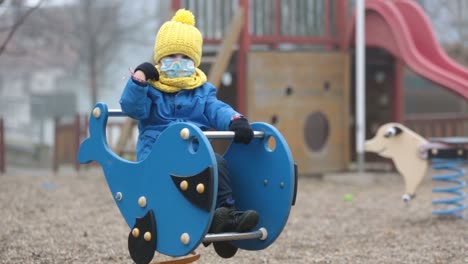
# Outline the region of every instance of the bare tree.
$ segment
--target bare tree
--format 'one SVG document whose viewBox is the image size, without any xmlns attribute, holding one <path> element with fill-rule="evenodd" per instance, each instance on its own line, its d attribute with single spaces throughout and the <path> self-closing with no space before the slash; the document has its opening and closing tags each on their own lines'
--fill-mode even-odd
<svg viewBox="0 0 468 264">
<path fill-rule="evenodd" d="M 40 0 L 36 5 L 28 10 L 23 14 L 19 17 L 17 19 L 11 27 L 6 37 L 0 46 L 0 56 L 2 55 L 6 48 L 8 44 L 17 30 L 26 20 L 30 14 L 40 7 L 44 0 Z M 16 1 L 17 8 L 23 3 L 20 1 Z M 5 1 L 1 0 L 0 5 L 4 3 L 4 2 Z"/>
<path fill-rule="evenodd" d="M 52 30 L 54 35 L 59 37 L 66 46 L 70 48 L 71 52 L 77 56 L 76 64 L 71 67 L 75 78 L 79 79 L 84 78 L 84 82 L 88 84 L 91 106 L 97 103 L 99 88 L 102 84 L 103 77 L 107 68 L 112 62 L 121 42 L 122 31 L 124 30 L 118 20 L 120 10 L 122 5 L 122 1 L 103 1 L 84 0 L 80 1 L 76 1 L 74 5 L 62 7 L 62 15 L 49 14 L 44 22 L 48 24 L 49 31 Z M 67 24 L 64 28 L 63 24 Z"/>
<path fill-rule="evenodd" d="M 131 41 L 135 43 L 141 43 L 137 36 L 131 35 L 136 27 L 140 28 L 155 21 L 154 13 L 141 12 L 137 14 L 135 21 L 130 22 L 119 19 L 122 13 L 123 0 L 105 0 L 99 1 L 83 0 L 73 2 L 63 5 L 43 5 L 20 30 L 16 32 L 18 36 L 7 53 L 10 57 L 14 57 L 20 61 L 32 62 L 37 66 L 44 68 L 48 66 L 59 67 L 71 73 L 75 82 L 86 82 L 89 90 L 89 95 L 91 107 L 98 99 L 99 87 L 103 86 L 105 74 L 110 65 L 119 59 L 118 53 L 122 43 Z M 38 3 L 37 7 L 46 0 L 42 0 Z M 137 4 L 145 7 L 144 3 L 140 2 Z M 14 10 L 10 9 L 9 12 L 11 16 Z M 19 29 L 19 22 L 15 29 Z"/>
<path fill-rule="evenodd" d="M 70 40 L 79 55 L 82 65 L 85 65 L 85 73 L 90 91 L 91 106 L 97 102 L 99 89 L 102 83 L 105 72 L 109 65 L 119 59 L 117 55 L 122 43 L 130 41 L 137 43 L 143 42 L 136 36 L 132 35 L 136 28 L 140 28 L 154 20 L 154 17 L 150 17 L 146 14 L 138 13 L 138 19 L 132 22 L 117 20 L 122 11 L 123 1 L 120 0 L 106 1 L 82 0 L 77 2 L 76 12 L 69 10 L 72 19 L 75 26 L 73 31 L 69 34 Z M 144 3 L 140 2 L 144 6 Z"/>
</svg>

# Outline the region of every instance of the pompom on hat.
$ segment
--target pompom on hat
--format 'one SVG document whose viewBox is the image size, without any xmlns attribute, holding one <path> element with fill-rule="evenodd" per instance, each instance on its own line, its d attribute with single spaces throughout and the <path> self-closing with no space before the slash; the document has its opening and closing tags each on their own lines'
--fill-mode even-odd
<svg viewBox="0 0 468 264">
<path fill-rule="evenodd" d="M 179 9 L 171 20 L 164 23 L 157 34 L 154 49 L 154 60 L 157 64 L 163 57 L 173 54 L 183 54 L 189 57 L 193 60 L 197 68 L 200 64 L 202 53 L 203 38 L 200 31 L 195 26 L 195 17 L 189 10 Z"/>
</svg>

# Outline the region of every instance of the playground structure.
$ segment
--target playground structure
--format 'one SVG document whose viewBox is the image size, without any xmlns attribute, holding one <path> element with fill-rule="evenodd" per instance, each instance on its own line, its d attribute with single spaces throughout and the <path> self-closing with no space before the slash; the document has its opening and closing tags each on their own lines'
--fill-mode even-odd
<svg viewBox="0 0 468 264">
<path fill-rule="evenodd" d="M 439 138 L 432 138 L 427 140 L 401 124 L 395 123 L 388 123 L 380 127 L 376 135 L 365 143 L 366 151 L 374 152 L 383 157 L 392 159 L 398 171 L 404 178 L 406 192 L 403 196 L 403 201 L 408 202 L 416 196 L 416 191 L 427 171 L 430 164 L 436 170 L 445 171 L 444 174 L 435 175 L 431 178 L 435 181 L 441 181 L 449 186 L 437 187 L 433 189 L 433 193 L 445 193 L 451 196 L 433 200 L 432 203 L 437 206 L 446 206 L 441 209 L 435 209 L 432 213 L 436 215 L 449 215 L 463 218 L 462 212 L 466 209 L 465 199 L 466 195 L 462 190 L 467 186 L 463 178 L 466 172 L 462 167 L 466 164 L 467 158 L 468 138 L 453 137 Z"/>
<path fill-rule="evenodd" d="M 149 263 L 152 259 L 155 251 L 174 257 L 184 256 L 194 252 L 201 242 L 229 241 L 238 248 L 249 250 L 261 250 L 272 244 L 280 234 L 286 223 L 292 205 L 294 205 L 297 187 L 297 170 L 287 143 L 277 129 L 265 123 L 251 123 L 254 130 L 254 140 L 247 145 L 241 144 L 231 144 L 224 155 L 231 175 L 233 194 L 237 206 L 240 210 L 255 209 L 261 217 L 254 231 L 242 233 L 207 234 L 215 209 L 217 193 L 218 179 L 216 158 L 209 139 L 233 139 L 234 133 L 230 131 L 214 131 L 204 132 L 190 123 L 178 123 L 167 128 L 158 138 L 150 155 L 144 161 L 132 162 L 121 158 L 110 150 L 107 144 L 106 131 L 108 116 L 123 116 L 121 110 L 109 110 L 105 104 L 98 103 L 93 110 L 89 120 L 90 136 L 81 143 L 78 159 L 81 163 L 98 162 L 102 167 L 115 202 L 130 228 L 128 244 L 131 257 L 137 263 Z"/>
<path fill-rule="evenodd" d="M 354 43 L 354 21 L 348 0 L 321 1 L 321 10 L 311 16 L 318 20 L 316 26 L 317 32 L 292 25 L 290 21 L 306 23 L 310 4 L 304 1 L 290 7 L 288 12 L 280 11 L 284 1 L 277 0 L 274 5 L 265 6 L 261 3 L 246 0 L 238 2 L 245 14 L 236 57 L 236 94 L 229 96 L 237 101 L 229 101 L 253 120 L 268 120 L 283 132 L 304 174 L 348 169 L 352 161 L 354 130 L 349 124 L 355 109 L 353 100 L 354 88 L 351 80 L 353 59 L 351 55 Z M 404 0 L 387 1 L 371 0 L 365 2 L 366 46 L 370 49 L 378 48 L 390 54 L 393 59 L 387 62 L 390 69 L 386 74 L 385 89 L 371 82 L 375 76 L 369 75 L 367 81 L 367 122 L 366 134 L 373 134 L 372 128 L 391 121 L 414 124 L 415 116 L 405 116 L 403 103 L 404 99 L 403 74 L 405 65 L 417 73 L 459 96 L 466 98 L 468 86 L 467 70 L 454 62 L 445 54 L 436 39 L 429 20 L 423 10 L 414 1 Z M 466 123 L 456 130 L 450 130 L 451 124 L 435 124 L 434 134 L 440 130 L 440 136 L 461 136 L 466 130 Z M 207 45 L 219 43 L 217 35 L 205 17 L 200 21 Z M 201 13 L 208 8 L 204 5 L 191 5 L 189 1 L 173 1 L 173 9 L 184 7 Z M 287 58 L 297 69 L 291 70 L 279 64 Z M 372 72 L 373 53 L 369 53 L 367 69 Z M 388 97 L 388 105 L 383 106 L 377 103 L 382 96 Z M 290 44 L 297 48 L 284 51 L 280 46 Z M 314 46 L 316 51 L 301 49 L 305 45 Z M 266 46 L 270 49 L 258 51 L 260 46 Z M 229 89 L 220 89 L 222 95 Z M 376 116 L 377 111 L 384 113 Z M 428 135 L 433 133 L 425 129 Z M 216 17 L 216 22 L 223 19 Z"/>
<path fill-rule="evenodd" d="M 376 0 L 366 1 L 366 45 L 369 47 L 377 47 L 382 48 L 388 51 L 397 59 L 396 66 L 407 65 L 416 72 L 434 82 L 465 98 L 468 98 L 468 92 L 466 81 L 468 78 L 468 70 L 463 67 L 447 56 L 438 42 L 432 29 L 429 19 L 422 9 L 413 1 L 403 0 L 384 1 Z M 401 82 L 396 84 L 396 89 L 395 93 L 401 94 Z M 402 113 L 394 113 L 395 119 L 402 120 Z M 354 22 L 353 27 L 350 33 L 350 39 L 353 40 L 354 36 Z M 400 77 L 402 68 L 399 68 L 395 74 Z"/>
<path fill-rule="evenodd" d="M 380 113 L 388 111 L 384 117 L 371 114 L 378 111 L 373 107 L 375 100 L 365 100 L 370 103 L 367 107 L 374 110 L 368 112 L 368 124 L 366 134 L 374 134 L 370 127 L 377 127 L 390 121 L 406 124 L 420 134 L 427 137 L 436 136 L 440 137 L 461 136 L 466 133 L 466 123 L 464 123 L 466 116 L 452 115 L 421 115 L 405 116 L 403 102 L 404 91 L 403 86 L 403 73 L 405 65 L 421 76 L 439 85 L 446 90 L 467 100 L 468 90 L 467 84 L 468 76 L 468 70 L 447 56 L 437 41 L 428 17 L 419 5 L 413 1 L 402 0 L 386 1 L 372 0 L 366 2 L 366 47 L 371 48 L 376 48 L 384 50 L 390 54 L 394 61 L 394 67 L 388 73 L 394 77 L 390 86 L 390 93 L 385 95 L 392 97 L 392 109 L 380 109 Z M 349 33 L 350 44 L 354 44 L 354 23 L 351 23 L 351 29 Z M 378 98 L 380 94 L 375 94 L 368 85 L 368 98 Z M 433 118 L 441 122 L 427 122 Z"/>
<path fill-rule="evenodd" d="M 287 140 L 303 174 L 311 174 L 347 170 L 353 161 L 354 149 L 354 85 L 352 81 L 353 71 L 354 20 L 350 3 L 346 0 L 326 1 L 296 1 L 287 11 L 280 9 L 287 1 L 275 0 L 274 5 L 257 1 L 241 0 L 237 4 L 216 3 L 209 7 L 210 1 L 194 4 L 190 1 L 173 0 L 171 9 L 187 8 L 198 14 L 207 14 L 197 17 L 198 25 L 203 34 L 205 45 L 211 47 L 204 55 L 201 66 L 209 74 L 209 80 L 219 85 L 218 97 L 248 116 L 250 121 L 262 121 L 270 123 L 279 129 Z M 467 70 L 454 62 L 445 54 L 436 39 L 428 18 L 422 9 L 414 1 L 404 0 L 385 1 L 379 0 L 367 0 L 366 5 L 366 45 L 368 49 L 366 91 L 366 135 L 375 133 L 374 129 L 387 122 L 396 122 L 404 124 L 424 137 L 448 137 L 464 135 L 468 128 L 468 116 L 459 113 L 422 115 L 404 114 L 404 70 L 405 66 L 456 95 L 466 99 L 468 88 Z M 119 133 L 119 144 L 108 143 L 115 148 L 131 140 L 130 133 L 135 124 L 128 120 Z M 382 59 L 373 53 L 375 49 L 386 52 L 389 58 L 384 65 L 373 63 Z M 221 78 L 226 71 L 232 74 L 232 84 L 222 84 Z M 374 76 L 382 72 L 387 76 L 383 83 L 376 83 Z M 281 64 L 286 59 L 297 67 L 292 69 Z M 312 19 L 314 27 L 309 28 L 301 26 Z M 386 98 L 384 106 L 378 98 Z M 86 132 L 86 126 L 81 127 Z"/>
</svg>

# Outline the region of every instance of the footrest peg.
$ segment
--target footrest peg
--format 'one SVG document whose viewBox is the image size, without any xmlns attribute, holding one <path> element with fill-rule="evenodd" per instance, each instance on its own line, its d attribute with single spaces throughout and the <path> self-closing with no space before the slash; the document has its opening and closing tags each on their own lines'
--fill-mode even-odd
<svg viewBox="0 0 468 264">
<path fill-rule="evenodd" d="M 255 231 L 241 233 L 233 232 L 214 234 L 207 234 L 203 240 L 203 242 L 210 242 L 231 241 L 238 240 L 253 239 L 257 239 L 264 240 L 268 237 L 268 233 L 266 229 L 262 227 L 262 228 L 259 229 Z"/>
</svg>

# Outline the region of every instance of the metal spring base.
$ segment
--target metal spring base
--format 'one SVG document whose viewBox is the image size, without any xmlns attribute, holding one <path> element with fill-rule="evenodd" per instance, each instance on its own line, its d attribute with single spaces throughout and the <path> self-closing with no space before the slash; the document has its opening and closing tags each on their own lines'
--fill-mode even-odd
<svg viewBox="0 0 468 264">
<path fill-rule="evenodd" d="M 432 211 L 432 214 L 437 215 L 449 215 L 464 219 L 463 212 L 467 206 L 463 203 L 467 195 L 461 190 L 466 187 L 466 182 L 461 179 L 465 174 L 465 170 L 461 167 L 467 162 L 463 159 L 432 159 L 432 168 L 438 170 L 446 170 L 453 171 L 453 173 L 442 174 L 433 176 L 432 179 L 435 181 L 449 182 L 451 186 L 433 188 L 433 193 L 448 193 L 454 197 L 433 200 L 431 204 L 438 205 L 447 205 L 449 209 L 441 209 Z"/>
</svg>

